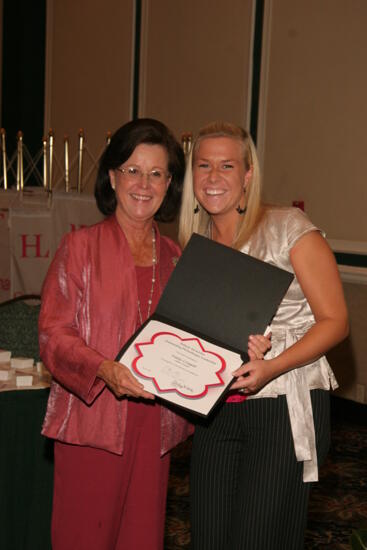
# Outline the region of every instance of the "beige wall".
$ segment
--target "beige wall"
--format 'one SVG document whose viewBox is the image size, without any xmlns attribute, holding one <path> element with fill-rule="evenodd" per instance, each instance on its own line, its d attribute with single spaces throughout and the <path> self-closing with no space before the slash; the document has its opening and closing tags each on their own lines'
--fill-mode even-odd
<svg viewBox="0 0 367 550">
<path fill-rule="evenodd" d="M 71 154 L 75 156 L 77 152 L 77 139 L 79 128 L 83 128 L 86 136 L 86 146 L 95 159 L 104 147 L 107 130 L 112 131 L 131 118 L 131 84 L 133 49 L 133 1 L 100 0 L 67 0 L 57 1 L 49 0 L 47 4 L 48 13 L 46 75 L 45 132 L 51 127 L 54 131 L 57 155 L 62 161 L 62 144 L 64 134 L 69 134 L 71 141 Z M 90 169 L 92 164 L 85 153 L 85 175 Z M 73 171 L 73 182 L 76 183 L 76 172 Z M 92 177 L 89 186 L 93 184 Z"/>
<path fill-rule="evenodd" d="M 247 127 L 250 101 L 249 86 L 251 79 L 253 0 L 233 0 L 214 2 L 207 0 L 143 0 L 140 62 L 139 116 L 150 116 L 163 120 L 180 138 L 182 131 L 195 131 L 202 125 L 216 118 L 228 119 Z M 113 130 L 132 116 L 132 70 L 134 27 L 134 1 L 109 0 L 102 5 L 98 0 L 62 1 L 48 0 L 48 9 L 45 132 L 51 127 L 54 131 L 57 155 L 62 163 L 62 143 L 64 134 L 70 135 L 73 154 L 77 154 L 77 137 L 80 126 L 85 130 L 87 148 L 96 156 L 100 153 L 107 130 Z M 85 153 L 84 174 L 88 173 L 91 164 Z M 88 188 L 92 188 L 93 178 L 89 179 Z M 63 174 L 57 170 L 56 181 Z M 73 182 L 77 182 L 74 169 Z"/>
<path fill-rule="evenodd" d="M 361 0 L 327 0 L 321 1 L 265 0 L 266 13 L 263 55 L 261 108 L 259 124 L 259 149 L 263 164 L 265 198 L 270 202 L 289 204 L 294 200 L 304 200 L 306 212 L 318 226 L 326 231 L 328 237 L 339 251 L 367 253 L 367 225 L 366 221 L 367 187 L 366 183 L 367 165 L 365 130 L 367 123 L 365 100 L 367 93 L 367 73 L 365 69 L 367 3 Z M 359 269 L 354 283 L 344 283 L 351 324 L 350 337 L 329 354 L 330 361 L 340 383 L 339 395 L 367 403 L 366 327 L 367 323 L 367 270 Z"/>
<path fill-rule="evenodd" d="M 213 120 L 228 120 L 247 128 L 250 122 L 249 118 L 251 97 L 252 48 L 254 17 L 254 0 L 223 0 L 215 2 L 208 0 L 143 0 L 142 39 L 140 81 L 139 116 L 150 116 L 164 121 L 175 133 L 178 138 L 185 132 L 197 132 L 200 127 Z M 161 224 L 161 231 L 174 239 L 177 235 L 177 224 Z"/>
<path fill-rule="evenodd" d="M 367 72 L 365 68 L 367 45 L 366 23 L 367 19 L 367 3 L 363 0 L 315 0 L 296 2 L 292 0 L 267 0 L 266 5 L 271 7 L 266 45 L 268 57 L 267 86 L 263 109 L 263 117 L 260 123 L 264 145 L 265 196 L 269 201 L 290 204 L 293 199 L 303 199 L 307 211 L 314 222 L 325 230 L 330 238 L 367 242 L 366 206 L 367 202 L 367 166 L 366 143 L 367 111 L 365 107 L 367 92 Z"/>
<path fill-rule="evenodd" d="M 223 0 L 215 2 L 211 0 L 144 0 L 144 5 L 142 33 L 143 39 L 141 73 L 141 90 L 139 116 L 151 116 L 161 119 L 179 135 L 186 130 L 196 132 L 202 125 L 216 119 L 229 120 L 244 126 L 248 126 L 249 85 L 251 68 L 253 8 L 254 4 L 253 0 Z"/>
<path fill-rule="evenodd" d="M 327 355 L 338 380 L 340 386 L 336 393 L 344 397 L 361 402 L 367 403 L 367 352 L 366 323 L 367 301 L 367 285 L 363 285 L 346 283 L 344 289 L 350 317 L 350 337 L 338 346 Z"/>
</svg>

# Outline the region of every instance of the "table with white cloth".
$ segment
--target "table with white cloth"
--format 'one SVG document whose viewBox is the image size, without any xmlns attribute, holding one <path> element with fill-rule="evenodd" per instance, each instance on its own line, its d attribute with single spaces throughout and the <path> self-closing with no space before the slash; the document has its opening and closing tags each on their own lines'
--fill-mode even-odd
<svg viewBox="0 0 367 550">
<path fill-rule="evenodd" d="M 0 550 L 50 550 L 50 523 L 52 504 L 53 478 L 53 443 L 40 434 L 49 394 L 50 376 L 40 362 L 38 342 L 37 325 L 41 302 L 35 298 L 28 300 L 21 298 L 0 304 L 0 348 L 6 351 L 1 352 L 0 375 Z M 28 385 L 22 387 L 16 386 L 23 383 Z"/>
</svg>

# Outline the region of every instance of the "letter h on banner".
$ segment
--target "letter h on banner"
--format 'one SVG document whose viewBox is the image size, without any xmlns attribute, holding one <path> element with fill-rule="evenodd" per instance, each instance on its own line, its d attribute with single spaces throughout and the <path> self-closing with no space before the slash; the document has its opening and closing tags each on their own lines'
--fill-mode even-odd
<svg viewBox="0 0 367 550">
<path fill-rule="evenodd" d="M 22 247 L 21 258 L 33 257 L 34 258 L 49 258 L 49 249 L 43 255 L 41 252 L 41 239 L 42 235 L 40 234 L 29 235 L 28 233 L 20 235 L 22 243 Z M 29 254 L 30 249 L 33 250 L 33 254 Z M 32 237 L 35 242 L 29 242 Z"/>
</svg>

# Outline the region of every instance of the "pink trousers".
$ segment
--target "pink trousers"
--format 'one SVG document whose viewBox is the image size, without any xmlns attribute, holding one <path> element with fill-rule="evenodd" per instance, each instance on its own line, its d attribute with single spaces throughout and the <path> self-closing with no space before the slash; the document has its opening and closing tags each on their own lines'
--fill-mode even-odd
<svg viewBox="0 0 367 550">
<path fill-rule="evenodd" d="M 161 550 L 163 546 L 166 497 L 169 469 L 169 455 L 160 458 L 160 406 L 133 402 L 129 402 L 124 451 L 122 456 L 98 449 L 55 442 L 55 459 L 54 492 L 52 520 L 52 550 Z"/>
</svg>

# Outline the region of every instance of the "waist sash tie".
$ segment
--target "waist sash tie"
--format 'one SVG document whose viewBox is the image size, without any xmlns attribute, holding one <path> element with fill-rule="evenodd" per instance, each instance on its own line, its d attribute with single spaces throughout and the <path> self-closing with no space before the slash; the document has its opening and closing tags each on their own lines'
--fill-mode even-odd
<svg viewBox="0 0 367 550">
<path fill-rule="evenodd" d="M 314 423 L 310 391 L 308 385 L 305 374 L 304 369 L 297 369 L 297 376 L 295 370 L 288 372 L 286 379 L 286 397 L 288 406 L 291 428 L 293 436 L 296 457 L 298 461 L 304 461 L 303 478 L 303 482 L 311 482 L 318 481 L 318 472 L 316 446 Z M 291 332 L 287 330 L 286 337 L 286 349 L 297 341 L 297 340 Z"/>
</svg>

